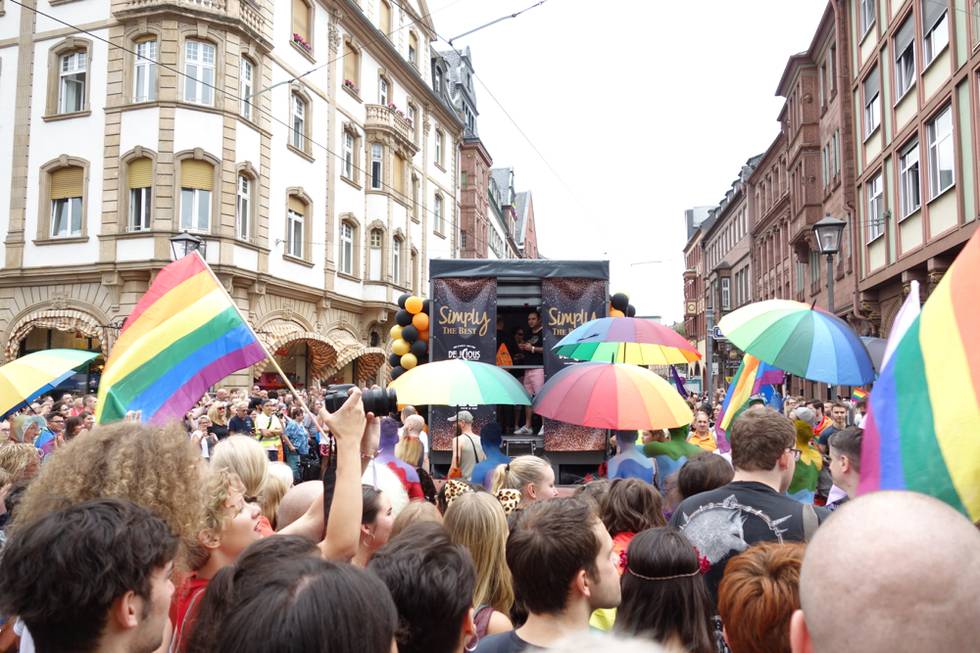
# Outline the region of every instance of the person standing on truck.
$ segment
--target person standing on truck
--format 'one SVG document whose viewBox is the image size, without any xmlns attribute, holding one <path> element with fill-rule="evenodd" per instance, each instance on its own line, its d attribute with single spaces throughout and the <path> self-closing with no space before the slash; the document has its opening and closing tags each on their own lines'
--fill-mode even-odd
<svg viewBox="0 0 980 653">
<path fill-rule="evenodd" d="M 523 382 L 525 389 L 533 397 L 539 392 L 544 384 L 543 355 L 544 350 L 543 331 L 539 310 L 532 310 L 528 315 L 528 332 L 524 341 L 517 346 L 524 352 L 523 365 L 535 366 L 525 371 Z M 532 421 L 533 415 L 531 406 L 526 406 L 525 411 L 525 425 L 519 429 L 515 433 L 519 435 L 528 435 L 533 433 Z"/>
</svg>

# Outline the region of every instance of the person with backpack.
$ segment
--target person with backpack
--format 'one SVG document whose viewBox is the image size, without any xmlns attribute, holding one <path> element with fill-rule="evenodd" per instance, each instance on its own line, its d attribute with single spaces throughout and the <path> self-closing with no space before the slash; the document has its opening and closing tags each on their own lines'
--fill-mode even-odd
<svg viewBox="0 0 980 653">
<path fill-rule="evenodd" d="M 480 442 L 480 438 L 473 431 L 473 415 L 468 411 L 464 410 L 449 418 L 449 422 L 457 422 L 459 427 L 459 434 L 452 441 L 452 450 L 453 454 L 450 468 L 452 477 L 452 471 L 458 469 L 461 478 L 467 481 L 471 480 L 474 467 L 487 458 Z"/>
</svg>

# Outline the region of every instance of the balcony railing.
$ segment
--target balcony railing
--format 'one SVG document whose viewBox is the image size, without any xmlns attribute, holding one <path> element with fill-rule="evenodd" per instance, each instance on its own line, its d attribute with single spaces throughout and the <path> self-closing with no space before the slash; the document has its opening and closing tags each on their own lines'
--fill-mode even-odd
<svg viewBox="0 0 980 653">
<path fill-rule="evenodd" d="M 214 14 L 226 19 L 239 20 L 245 28 L 262 39 L 269 40 L 266 32 L 267 22 L 262 9 L 262 0 L 113 0 L 113 12 L 120 14 L 125 14 L 167 9 L 175 9 L 208 14 Z"/>
<path fill-rule="evenodd" d="M 398 113 L 397 109 L 382 105 L 366 104 L 366 116 L 365 129 L 385 129 L 393 132 L 414 146 L 415 142 L 413 124 L 406 118 Z"/>
</svg>

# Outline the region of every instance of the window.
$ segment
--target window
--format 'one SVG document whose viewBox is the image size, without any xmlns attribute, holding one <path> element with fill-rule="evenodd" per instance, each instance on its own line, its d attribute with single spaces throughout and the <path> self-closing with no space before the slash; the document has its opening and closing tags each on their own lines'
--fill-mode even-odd
<svg viewBox="0 0 980 653">
<path fill-rule="evenodd" d="M 419 197 L 420 185 L 419 178 L 413 174 L 412 181 L 412 216 L 414 220 L 419 221 Z"/>
<path fill-rule="evenodd" d="M 922 0 L 922 9 L 923 51 L 923 66 L 927 66 L 946 48 L 949 42 L 948 13 L 945 0 Z"/>
<path fill-rule="evenodd" d="M 920 208 L 921 203 L 920 190 L 921 186 L 918 142 L 913 142 L 902 151 L 899 158 L 900 217 L 904 218 Z"/>
<path fill-rule="evenodd" d="M 384 0 L 380 0 L 379 7 L 379 29 L 386 35 L 390 35 L 392 32 L 392 25 L 391 6 Z"/>
<path fill-rule="evenodd" d="M 295 92 L 291 96 L 291 128 L 290 144 L 295 148 L 305 152 L 307 147 L 306 134 L 306 118 L 307 102 Z"/>
<path fill-rule="evenodd" d="M 50 238 L 61 238 L 78 237 L 82 235 L 82 222 L 84 175 L 84 169 L 79 166 L 70 166 L 60 168 L 50 173 L 51 230 Z"/>
<path fill-rule="evenodd" d="M 436 232 L 444 233 L 444 217 L 443 213 L 444 209 L 443 204 L 443 199 L 441 194 L 436 193 L 433 206 L 434 228 Z"/>
<path fill-rule="evenodd" d="M 867 185 L 867 212 L 866 217 L 868 224 L 868 243 L 872 242 L 884 233 L 883 203 L 882 190 L 882 178 L 879 172 Z"/>
<path fill-rule="evenodd" d="M 916 78 L 914 36 L 914 21 L 911 15 L 898 30 L 895 39 L 896 65 L 895 73 L 896 77 L 896 96 L 901 99 L 913 86 Z"/>
<path fill-rule="evenodd" d="M 832 151 L 833 173 L 835 177 L 839 175 L 840 171 L 840 131 L 836 130 L 833 135 L 832 140 Z"/>
<path fill-rule="evenodd" d="M 181 162 L 180 229 L 199 232 L 209 232 L 210 224 L 214 170 L 211 164 L 202 160 L 188 159 Z"/>
<path fill-rule="evenodd" d="M 292 0 L 292 35 L 291 42 L 302 49 L 307 52 L 311 52 L 312 48 L 311 29 L 310 31 L 312 7 L 306 0 Z"/>
<path fill-rule="evenodd" d="M 251 97 L 253 92 L 254 65 L 250 60 L 243 56 L 240 62 L 240 88 L 239 92 L 240 100 L 240 112 L 243 117 L 250 120 L 252 119 L 252 101 Z"/>
<path fill-rule="evenodd" d="M 135 60 L 133 101 L 138 103 L 156 100 L 158 43 L 156 40 L 148 40 L 135 43 Z"/>
<path fill-rule="evenodd" d="M 356 94 L 359 90 L 359 51 L 352 45 L 350 41 L 344 41 L 343 65 L 344 75 L 344 86 Z"/>
<path fill-rule="evenodd" d="M 286 227 L 287 231 L 286 240 L 286 253 L 290 256 L 301 259 L 304 258 L 304 230 L 305 216 L 307 208 L 303 201 L 295 196 L 290 196 L 288 202 Z"/>
<path fill-rule="evenodd" d="M 202 41 L 188 40 L 185 44 L 185 57 L 184 70 L 185 76 L 184 101 L 213 107 L 214 99 L 215 64 L 216 60 L 214 45 Z"/>
<path fill-rule="evenodd" d="M 238 175 L 236 211 L 236 235 L 240 240 L 249 241 L 250 232 L 251 180 L 246 175 Z"/>
<path fill-rule="evenodd" d="M 381 281 L 381 277 L 383 242 L 383 233 L 381 229 L 372 229 L 370 233 L 369 242 L 368 279 L 374 281 Z"/>
<path fill-rule="evenodd" d="M 934 198 L 953 185 L 955 179 L 954 146 L 952 135 L 953 126 L 951 106 L 947 106 L 942 112 L 927 125 L 929 178 L 930 199 Z"/>
<path fill-rule="evenodd" d="M 819 288 L 821 280 L 820 267 L 821 269 L 819 252 L 811 250 L 809 253 L 809 263 L 810 275 L 811 291 L 816 292 Z"/>
<path fill-rule="evenodd" d="M 442 85 L 443 75 L 441 70 L 437 65 L 434 70 L 433 88 L 437 95 L 441 93 L 442 89 Z"/>
<path fill-rule="evenodd" d="M 401 285 L 402 281 L 401 267 L 402 245 L 402 239 L 396 236 L 392 239 L 392 270 L 391 275 L 392 283 L 396 285 Z"/>
<path fill-rule="evenodd" d="M 385 77 L 381 76 L 379 79 L 378 89 L 379 105 L 388 106 L 389 102 L 389 83 Z"/>
<path fill-rule="evenodd" d="M 129 162 L 127 169 L 127 177 L 129 193 L 129 205 L 127 231 L 133 232 L 150 230 L 150 225 L 152 198 L 152 182 L 153 176 L 151 159 L 142 157 Z"/>
<path fill-rule="evenodd" d="M 393 158 L 393 189 L 401 196 L 400 200 L 404 198 L 406 194 L 405 181 L 405 160 L 401 155 L 396 153 Z"/>
<path fill-rule="evenodd" d="M 818 69 L 818 106 L 822 109 L 825 105 L 826 100 L 825 91 L 825 81 L 826 71 L 824 65 L 820 65 Z"/>
<path fill-rule="evenodd" d="M 435 163 L 441 167 L 444 166 L 443 154 L 444 146 L 444 133 L 439 129 L 435 129 Z"/>
<path fill-rule="evenodd" d="M 407 106 L 407 120 L 411 123 L 413 135 L 413 141 L 417 143 L 418 137 L 418 112 L 417 108 L 413 103 L 409 102 Z"/>
<path fill-rule="evenodd" d="M 340 272 L 349 275 L 353 275 L 354 271 L 354 227 L 348 222 L 342 222 L 340 230 Z"/>
<path fill-rule="evenodd" d="M 60 55 L 59 101 L 57 113 L 61 114 L 79 112 L 85 109 L 87 73 L 87 52 L 83 50 Z"/>
<path fill-rule="evenodd" d="M 408 56 L 408 60 L 411 65 L 417 68 L 418 64 L 418 38 L 414 32 L 409 33 Z"/>
<path fill-rule="evenodd" d="M 864 103 L 865 137 L 870 136 L 878 127 L 880 123 L 880 84 L 879 71 L 876 66 L 864 81 Z"/>
<path fill-rule="evenodd" d="M 829 185 L 830 176 L 829 155 L 829 144 L 822 148 L 822 171 L 823 175 L 822 179 L 822 183 L 825 188 Z"/>
<path fill-rule="evenodd" d="M 726 277 L 721 279 L 721 310 L 731 310 L 731 279 Z"/>
<path fill-rule="evenodd" d="M 354 136 L 350 131 L 345 129 L 343 133 L 343 175 L 349 179 L 354 180 L 355 156 L 355 140 Z"/>
<path fill-rule="evenodd" d="M 861 0 L 860 13 L 861 11 L 860 22 L 861 32 L 862 38 L 873 27 L 876 21 L 876 9 L 875 7 L 877 0 Z"/>
<path fill-rule="evenodd" d="M 382 145 L 378 143 L 374 143 L 371 147 L 372 156 L 371 167 L 371 189 L 381 189 L 383 184 L 383 149 Z"/>
<path fill-rule="evenodd" d="M 831 96 L 836 89 L 836 77 L 837 73 L 836 60 L 836 45 L 831 45 L 828 58 L 829 70 L 828 85 Z"/>
</svg>

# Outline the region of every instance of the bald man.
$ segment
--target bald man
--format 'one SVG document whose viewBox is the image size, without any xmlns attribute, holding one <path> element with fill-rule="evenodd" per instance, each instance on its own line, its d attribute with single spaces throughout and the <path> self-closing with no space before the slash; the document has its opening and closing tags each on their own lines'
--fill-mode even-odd
<svg viewBox="0 0 980 653">
<path fill-rule="evenodd" d="M 844 504 L 817 532 L 806 551 L 800 579 L 801 608 L 791 619 L 790 638 L 793 653 L 846 653 L 945 652 L 977 650 L 980 634 L 977 606 L 980 598 L 980 532 L 965 517 L 938 500 L 917 493 L 892 491 L 872 493 Z"/>
</svg>

